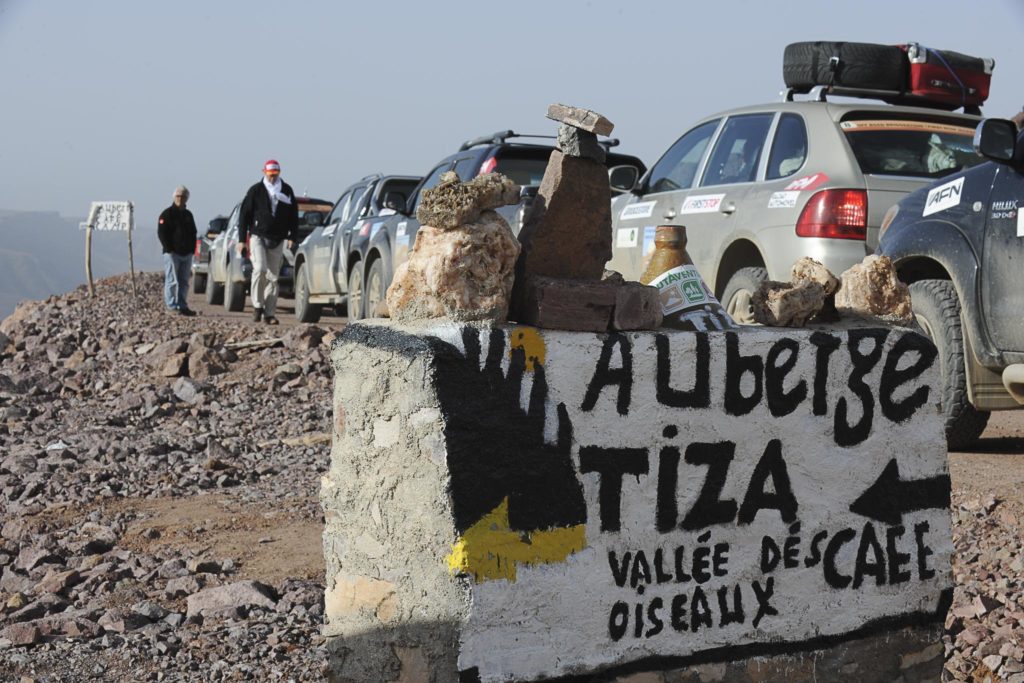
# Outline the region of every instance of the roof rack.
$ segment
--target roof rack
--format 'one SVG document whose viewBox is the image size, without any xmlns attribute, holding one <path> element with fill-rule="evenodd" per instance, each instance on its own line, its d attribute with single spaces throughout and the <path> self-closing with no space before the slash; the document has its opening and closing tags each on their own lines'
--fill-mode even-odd
<svg viewBox="0 0 1024 683">
<path fill-rule="evenodd" d="M 460 146 L 459 151 L 464 151 L 476 146 L 484 144 L 501 144 L 505 142 L 510 138 L 519 138 L 524 137 L 529 138 L 552 139 L 558 139 L 553 135 L 518 134 L 511 130 L 504 130 L 491 134 L 468 140 Z M 621 142 L 616 138 L 612 138 L 605 140 L 599 140 L 599 144 L 607 148 L 618 146 Z"/>
<path fill-rule="evenodd" d="M 916 106 L 947 111 L 953 111 L 959 107 L 900 91 L 819 85 L 808 89 L 790 87 L 782 92 L 784 102 L 793 102 L 795 94 L 807 94 L 812 101 L 827 102 L 826 95 L 877 99 L 893 105 L 901 105 Z M 976 105 L 963 105 L 964 114 L 981 115 L 981 109 Z"/>
<path fill-rule="evenodd" d="M 362 182 L 382 177 L 382 174 L 378 173 L 372 173 L 374 174 L 369 174 L 361 178 L 359 182 Z"/>
</svg>

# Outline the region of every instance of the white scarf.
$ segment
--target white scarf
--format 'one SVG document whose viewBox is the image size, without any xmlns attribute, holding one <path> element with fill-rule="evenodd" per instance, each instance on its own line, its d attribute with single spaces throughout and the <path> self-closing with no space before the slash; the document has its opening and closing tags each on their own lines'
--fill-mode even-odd
<svg viewBox="0 0 1024 683">
<path fill-rule="evenodd" d="M 271 203 L 272 215 L 276 216 L 276 211 L 279 200 L 283 199 L 286 203 L 290 203 L 287 197 L 281 193 L 282 187 L 282 182 L 279 176 L 272 184 L 265 176 L 263 179 L 263 183 L 269 195 Z"/>
</svg>

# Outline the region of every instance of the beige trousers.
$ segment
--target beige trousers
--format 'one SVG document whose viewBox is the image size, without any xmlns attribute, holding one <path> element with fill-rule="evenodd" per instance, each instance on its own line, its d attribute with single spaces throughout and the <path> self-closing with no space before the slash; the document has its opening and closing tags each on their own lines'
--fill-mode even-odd
<svg viewBox="0 0 1024 683">
<path fill-rule="evenodd" d="M 278 279 L 284 256 L 284 240 L 271 250 L 265 247 L 262 239 L 252 234 L 249 239 L 249 249 L 252 266 L 251 286 L 250 291 L 253 307 L 263 309 L 265 317 L 274 315 L 278 294 Z"/>
</svg>

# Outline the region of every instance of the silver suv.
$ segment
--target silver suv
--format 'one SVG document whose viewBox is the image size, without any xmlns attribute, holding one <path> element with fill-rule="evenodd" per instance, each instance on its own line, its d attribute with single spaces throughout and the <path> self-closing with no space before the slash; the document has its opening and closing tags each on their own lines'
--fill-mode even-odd
<svg viewBox="0 0 1024 683">
<path fill-rule="evenodd" d="M 788 280 L 792 264 L 803 255 L 815 258 L 837 275 L 876 250 L 879 228 L 886 211 L 905 195 L 939 178 L 984 161 L 972 149 L 972 135 L 981 117 L 926 108 L 825 100 L 824 91 L 816 88 L 808 101 L 794 101 L 790 92 L 782 102 L 727 111 L 705 118 L 680 137 L 630 192 L 613 200 L 613 257 L 609 267 L 634 280 L 640 276 L 653 249 L 655 228 L 665 224 L 687 226 L 688 255 L 731 315 L 740 322 L 751 322 L 750 295 L 764 279 Z"/>
</svg>

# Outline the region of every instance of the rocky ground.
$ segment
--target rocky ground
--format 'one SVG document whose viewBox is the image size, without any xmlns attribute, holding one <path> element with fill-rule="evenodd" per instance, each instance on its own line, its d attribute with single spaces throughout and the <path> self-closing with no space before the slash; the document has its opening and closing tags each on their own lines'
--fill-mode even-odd
<svg viewBox="0 0 1024 683">
<path fill-rule="evenodd" d="M 323 611 L 322 519 L 317 497 L 320 475 L 328 465 L 331 417 L 329 345 L 335 331 L 318 326 L 270 327 L 210 314 L 191 319 L 165 314 L 159 305 L 161 277 L 142 275 L 137 307 L 125 276 L 100 282 L 94 300 L 81 291 L 20 307 L 0 329 L 0 680 L 39 683 L 55 681 L 323 681 L 325 658 L 319 633 Z M 1024 682 L 1024 465 L 1021 412 L 995 415 L 977 453 L 952 453 L 955 603 L 947 619 L 945 680 Z"/>
<path fill-rule="evenodd" d="M 185 318 L 165 313 L 160 305 L 161 276 L 142 275 L 136 307 L 126 276 L 101 281 L 92 300 L 82 291 L 19 307 L 0 327 L 0 679 L 19 681 L 140 681 L 324 680 L 320 630 L 323 615 L 322 518 L 317 497 L 319 477 L 329 462 L 330 399 L 329 332 L 318 326 L 273 327 L 207 317 Z"/>
</svg>

